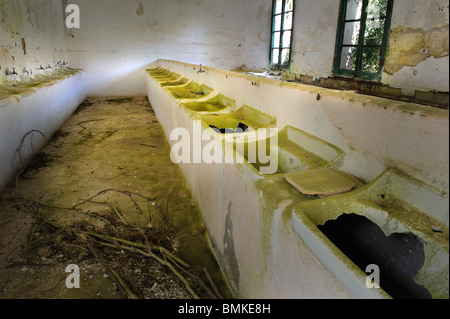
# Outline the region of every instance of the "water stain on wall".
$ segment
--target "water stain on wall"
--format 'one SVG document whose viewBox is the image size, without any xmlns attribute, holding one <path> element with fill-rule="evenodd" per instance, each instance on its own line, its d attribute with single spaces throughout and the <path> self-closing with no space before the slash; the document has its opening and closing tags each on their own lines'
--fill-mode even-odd
<svg viewBox="0 0 450 319">
<path fill-rule="evenodd" d="M 138 6 L 138 10 L 136 12 L 138 16 L 140 16 L 144 14 L 144 6 L 142 2 L 139 2 Z"/>
<path fill-rule="evenodd" d="M 22 49 L 25 56 L 27 53 L 26 47 L 26 43 L 25 38 L 22 38 Z"/>
</svg>

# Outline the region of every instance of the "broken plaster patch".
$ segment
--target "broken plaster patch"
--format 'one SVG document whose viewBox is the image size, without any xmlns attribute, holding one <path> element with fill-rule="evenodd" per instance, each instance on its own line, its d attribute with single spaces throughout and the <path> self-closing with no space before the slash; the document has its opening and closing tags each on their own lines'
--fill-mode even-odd
<svg viewBox="0 0 450 319">
<path fill-rule="evenodd" d="M 435 58 L 432 56 L 421 62 L 415 66 L 405 66 L 395 73 L 391 75 L 384 72 L 382 82 L 387 85 L 394 87 L 400 87 L 404 90 L 409 90 L 413 91 L 417 90 L 426 91 L 432 89 L 444 92 L 449 92 L 449 77 L 448 68 L 449 58 L 448 55 L 441 58 Z"/>
</svg>

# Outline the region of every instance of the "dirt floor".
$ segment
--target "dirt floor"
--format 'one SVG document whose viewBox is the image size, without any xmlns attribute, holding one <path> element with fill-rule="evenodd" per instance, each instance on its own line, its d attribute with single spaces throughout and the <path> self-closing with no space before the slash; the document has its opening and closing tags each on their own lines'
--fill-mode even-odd
<svg viewBox="0 0 450 319">
<path fill-rule="evenodd" d="M 0 195 L 0 299 L 98 299 L 125 298 L 170 299 L 231 297 L 208 243 L 207 235 L 198 210 L 177 166 L 170 161 L 169 148 L 161 127 L 146 97 L 130 98 L 88 98 L 42 150 Z M 80 270 L 80 288 L 69 289 L 66 284 L 77 282 L 65 268 L 75 264 Z"/>
</svg>

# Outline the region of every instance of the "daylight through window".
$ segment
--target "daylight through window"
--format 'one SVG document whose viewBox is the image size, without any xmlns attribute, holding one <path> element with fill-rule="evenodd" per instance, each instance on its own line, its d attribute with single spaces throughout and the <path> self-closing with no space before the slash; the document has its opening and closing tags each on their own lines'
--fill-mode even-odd
<svg viewBox="0 0 450 319">
<path fill-rule="evenodd" d="M 272 68 L 281 68 L 286 69 L 290 67 L 291 55 L 292 46 L 291 48 L 293 27 L 294 7 L 294 0 L 274 0 L 273 5 L 272 28 L 272 36 L 270 60 L 270 64 Z"/>
<path fill-rule="evenodd" d="M 334 64 L 334 74 L 340 76 L 346 76 L 372 80 L 380 80 L 384 64 L 386 53 L 393 4 L 393 0 L 342 0 L 341 3 L 339 24 L 337 38 L 337 43 Z"/>
</svg>

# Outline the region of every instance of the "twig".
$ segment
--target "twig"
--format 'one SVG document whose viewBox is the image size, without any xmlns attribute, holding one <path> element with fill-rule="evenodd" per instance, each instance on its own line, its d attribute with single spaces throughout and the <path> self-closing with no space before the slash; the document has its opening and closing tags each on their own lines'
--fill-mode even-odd
<svg viewBox="0 0 450 319">
<path fill-rule="evenodd" d="M 45 134 L 38 130 L 32 130 L 30 131 L 24 135 L 17 149 L 16 148 L 16 152 L 19 156 L 20 162 L 21 165 L 22 163 L 22 158 L 20 152 L 20 151 L 22 148 L 26 138 L 27 138 L 28 135 L 36 133 L 40 133 L 44 138 L 46 137 Z M 32 148 L 33 150 L 33 147 L 31 143 Z"/>
<path fill-rule="evenodd" d="M 48 231 L 47 230 L 42 223 L 42 220 L 38 217 L 39 213 L 40 203 L 43 197 L 44 196 L 41 196 L 38 201 L 36 205 L 36 207 L 34 215 L 36 222 L 41 229 L 48 235 Z"/>
<path fill-rule="evenodd" d="M 94 237 L 113 243 L 117 247 L 135 252 L 138 252 L 148 257 L 152 257 L 164 265 L 169 267 L 175 274 L 179 274 L 173 267 L 171 264 L 162 259 L 152 252 L 152 250 L 156 250 L 160 251 L 163 255 L 169 257 L 174 260 L 181 265 L 186 268 L 188 268 L 191 266 L 173 254 L 165 248 L 160 246 L 155 246 L 153 247 L 120 238 L 107 235 L 99 234 L 89 231 L 84 231 L 83 234 Z M 76 234 L 80 231 L 72 227 L 70 230 Z M 65 228 L 61 226 L 53 223 L 52 226 L 59 228 Z M 149 247 L 151 251 L 147 252 L 140 249 L 149 249 Z M 183 277 L 182 281 L 188 286 L 188 284 Z M 128 246 L 125 246 L 118 243 L 120 243 L 124 244 Z M 180 274 L 179 276 L 180 280 L 182 277 Z M 104 244 L 103 242 L 99 242 L 97 243 Z"/>
<path fill-rule="evenodd" d="M 162 254 L 174 260 L 179 264 L 185 268 L 190 268 L 190 265 L 185 262 L 173 254 L 165 248 L 160 246 L 155 246 L 157 247 L 152 247 L 156 250 L 159 250 Z"/>
<path fill-rule="evenodd" d="M 211 275 L 208 270 L 207 270 L 204 266 L 203 271 L 212 287 L 215 293 L 219 299 L 224 299 L 217 287 L 213 280 L 212 276 Z"/>
<path fill-rule="evenodd" d="M 171 263 L 166 260 L 164 260 L 159 257 L 155 254 L 151 252 L 147 252 L 140 249 L 134 247 L 130 247 L 118 244 L 110 245 L 112 244 L 107 244 L 106 245 L 110 247 L 115 246 L 120 248 L 124 250 L 133 251 L 131 252 L 139 253 L 145 256 L 155 259 L 161 264 L 168 267 L 184 284 L 186 288 L 191 294 L 195 299 L 200 299 L 199 297 L 192 288 L 188 281 L 177 271 Z M 106 244 L 105 243 L 99 243 L 104 245 Z"/>
<path fill-rule="evenodd" d="M 155 149 L 156 147 L 157 146 L 142 144 L 142 143 L 139 145 L 143 146 Z"/>
<path fill-rule="evenodd" d="M 207 286 L 201 279 L 190 272 L 184 269 L 174 261 L 172 259 L 172 261 L 176 267 L 177 267 L 184 273 L 188 275 L 194 279 L 199 283 L 200 287 L 204 287 L 203 288 L 209 296 L 213 299 L 217 299 L 217 297 Z M 171 259 L 168 255 L 167 258 Z"/>
<path fill-rule="evenodd" d="M 109 267 L 104 259 L 91 243 L 88 240 L 87 245 L 87 246 L 92 253 L 95 257 L 100 263 L 109 275 L 119 288 L 119 289 L 124 296 L 128 299 L 139 299 L 129 288 L 118 274 L 116 271 L 115 271 L 110 267 Z"/>
<path fill-rule="evenodd" d="M 117 130 L 113 130 L 115 131 L 109 131 L 105 132 L 101 138 L 99 143 L 101 143 L 106 139 L 110 137 L 116 133 L 117 133 Z"/>
<path fill-rule="evenodd" d="M 77 125 L 81 127 L 83 129 L 79 132 L 78 133 L 80 134 L 84 132 L 87 128 L 83 126 L 83 124 L 87 124 L 88 123 L 102 121 L 106 119 L 92 119 L 94 120 L 90 120 L 79 122 Z"/>
<path fill-rule="evenodd" d="M 65 279 L 63 276 L 60 281 L 52 288 L 50 288 L 46 290 L 39 291 L 31 293 L 29 294 L 32 295 L 40 295 L 49 292 L 51 292 L 58 288 Z M 60 288 L 54 295 L 58 296 L 57 295 L 64 289 L 62 288 Z"/>
<path fill-rule="evenodd" d="M 39 216 L 39 208 L 46 205 L 41 204 L 42 196 L 35 206 L 28 205 L 30 208 L 34 208 L 34 213 L 38 226 L 45 230 L 44 224 L 56 228 L 69 234 L 73 234 L 79 239 L 81 238 L 83 243 L 102 265 L 117 285 L 125 297 L 130 298 L 138 298 L 125 283 L 118 273 L 108 265 L 103 257 L 93 244 L 125 250 L 140 254 L 154 259 L 164 266 L 168 267 L 173 274 L 179 278 L 189 292 L 195 299 L 199 299 L 199 297 L 186 279 L 175 267 L 177 267 L 189 275 L 193 276 L 182 267 L 187 268 L 191 266 L 176 256 L 164 247 L 151 244 L 143 230 L 138 228 L 146 243 L 136 242 L 104 233 L 98 233 L 90 229 L 89 225 L 82 223 L 77 223 L 74 219 L 72 226 L 63 226 L 55 222 L 48 221 Z M 134 198 L 144 199 L 147 203 L 149 214 L 151 214 L 150 207 L 150 202 L 154 202 L 161 214 L 163 212 L 160 205 L 156 200 L 143 195 L 114 189 L 106 189 L 68 209 L 68 210 L 75 211 L 74 214 L 83 214 L 104 220 L 103 218 L 79 211 L 78 207 L 89 202 L 93 202 L 96 197 L 107 194 L 109 192 L 116 192 L 127 196 L 142 213 L 142 210 Z M 125 229 L 136 228 L 137 226 L 130 225 L 119 210 L 119 209 L 109 202 L 101 202 L 111 207 Z M 115 231 L 113 223 L 108 222 L 113 232 Z M 48 205 L 49 208 L 62 209 L 67 209 Z M 161 203 L 169 199 L 170 193 Z M 202 284 L 208 292 L 207 286 Z"/>
<path fill-rule="evenodd" d="M 123 216 L 115 206 L 111 203 L 107 201 L 105 203 L 111 207 L 114 211 L 117 217 L 125 224 L 127 223 L 124 217 Z"/>
</svg>

